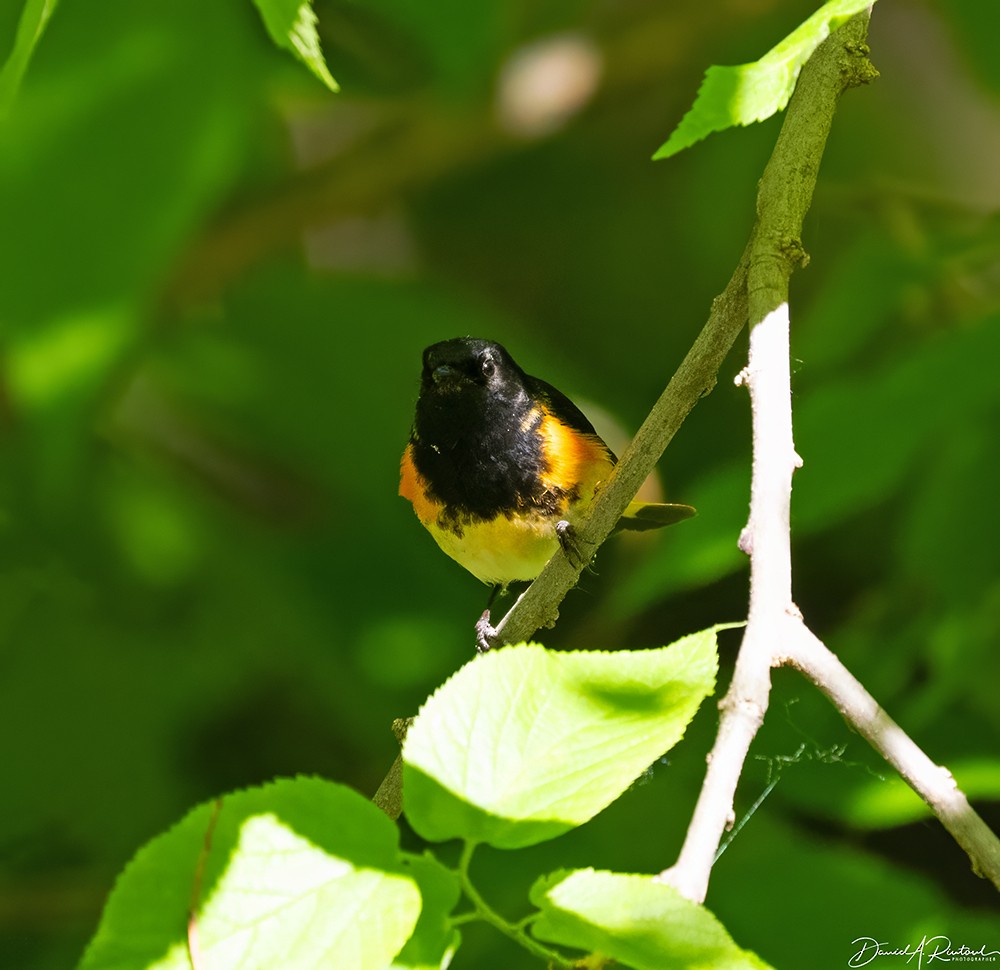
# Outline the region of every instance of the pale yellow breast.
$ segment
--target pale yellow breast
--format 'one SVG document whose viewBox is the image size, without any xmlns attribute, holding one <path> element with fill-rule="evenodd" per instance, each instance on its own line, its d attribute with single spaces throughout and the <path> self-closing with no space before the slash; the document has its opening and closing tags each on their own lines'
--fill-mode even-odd
<svg viewBox="0 0 1000 970">
<path fill-rule="evenodd" d="M 426 523 L 428 529 L 441 549 L 480 580 L 491 585 L 530 580 L 535 578 L 559 546 L 555 528 L 555 518 L 536 516 L 508 519 L 502 515 L 487 522 L 476 522 L 461 526 L 461 534 L 440 527 L 436 522 Z"/>
</svg>

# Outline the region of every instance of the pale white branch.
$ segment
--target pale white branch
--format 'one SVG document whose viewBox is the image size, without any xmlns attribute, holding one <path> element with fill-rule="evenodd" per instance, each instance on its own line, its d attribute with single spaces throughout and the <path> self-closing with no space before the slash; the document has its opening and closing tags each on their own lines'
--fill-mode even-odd
<svg viewBox="0 0 1000 970">
<path fill-rule="evenodd" d="M 1000 841 L 971 806 L 950 772 L 937 764 L 900 728 L 842 663 L 803 623 L 797 623 L 788 644 L 788 662 L 799 670 L 829 698 L 848 724 L 872 745 L 924 801 L 969 857 L 976 872 L 1000 889 Z"/>
<path fill-rule="evenodd" d="M 696 808 L 677 863 L 658 877 L 697 902 L 704 901 L 711 871 L 724 830 L 732 825 L 735 792 L 751 742 L 763 722 L 769 702 L 771 668 L 776 658 L 786 655 L 788 629 L 798 616 L 791 599 L 791 568 L 789 514 L 793 470 L 800 464 L 793 445 L 790 395 L 788 307 L 784 302 L 758 322 L 751 332 L 748 365 L 736 379 L 750 391 L 753 422 L 753 462 L 749 519 L 739 542 L 751 559 L 749 616 L 730 688 L 720 704 L 720 725 Z"/>
</svg>

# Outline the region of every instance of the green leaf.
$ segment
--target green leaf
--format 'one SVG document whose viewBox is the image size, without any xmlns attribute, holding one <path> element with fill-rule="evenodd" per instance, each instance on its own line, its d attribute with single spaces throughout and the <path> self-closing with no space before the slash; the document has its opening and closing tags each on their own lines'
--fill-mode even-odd
<svg viewBox="0 0 1000 970">
<path fill-rule="evenodd" d="M 531 891 L 531 900 L 543 913 L 532 925 L 532 932 L 538 939 L 603 954 L 634 970 L 767 970 L 768 965 L 756 955 L 739 947 L 712 913 L 682 896 L 674 888 L 656 881 L 653 876 L 624 874 L 589 869 L 557 872 L 537 881 Z"/>
<path fill-rule="evenodd" d="M 143 848 L 123 872 L 106 906 L 99 928 L 83 959 L 80 970 L 138 970 L 149 967 L 190 969 L 189 938 L 198 952 L 198 970 L 231 968 L 270 970 L 279 966 L 294 966 L 298 970 L 334 966 L 382 970 L 402 948 L 417 922 L 421 901 L 417 886 L 402 866 L 396 827 L 372 804 L 348 788 L 314 778 L 298 778 L 236 793 L 193 810 L 181 823 Z M 189 932 L 189 912 L 195 900 L 195 910 Z"/>
<path fill-rule="evenodd" d="M 430 854 L 419 857 L 406 857 L 407 872 L 417 881 L 422 899 L 420 916 L 412 935 L 391 966 L 390 970 L 441 970 L 449 965 L 460 943 L 460 933 L 451 926 L 448 918 L 458 902 L 461 894 L 460 883 L 457 874 L 440 863 Z"/>
<path fill-rule="evenodd" d="M 316 26 L 317 17 L 311 6 L 311 0 L 254 0 L 272 40 L 279 46 L 289 51 L 302 62 L 332 91 L 339 92 L 339 86 L 330 73 L 323 56 Z"/>
<path fill-rule="evenodd" d="M 703 700 L 713 689 L 717 667 L 716 631 L 715 627 L 656 650 L 627 652 L 551 652 L 536 644 L 513 646 L 481 656 L 466 665 L 430 698 L 408 733 L 404 747 L 404 809 L 411 824 L 423 837 L 434 841 L 457 837 L 508 849 L 530 845 L 561 834 L 593 817 L 622 793 L 654 761 L 678 741 Z"/>
<path fill-rule="evenodd" d="M 707 71 L 694 103 L 665 143 L 653 155 L 654 160 L 670 157 L 716 131 L 721 131 L 736 125 L 745 125 L 764 120 L 785 108 L 793 92 L 800 70 L 816 48 L 834 30 L 870 4 L 873 0 L 831 0 L 756 62 L 734 66 L 712 65 Z"/>
<path fill-rule="evenodd" d="M 55 9 L 58 0 L 26 0 L 18 25 L 13 49 L 0 74 L 0 120 L 7 114 L 15 98 L 32 55 L 48 21 Z"/>
</svg>

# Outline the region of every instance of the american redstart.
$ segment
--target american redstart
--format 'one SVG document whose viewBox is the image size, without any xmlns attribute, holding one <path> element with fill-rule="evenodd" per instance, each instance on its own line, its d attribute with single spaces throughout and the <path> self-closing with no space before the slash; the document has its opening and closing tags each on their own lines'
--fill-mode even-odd
<svg viewBox="0 0 1000 970">
<path fill-rule="evenodd" d="M 536 577 L 592 501 L 601 484 L 608 479 L 617 459 L 578 407 L 553 386 L 524 372 L 500 343 L 475 338 L 457 338 L 433 344 L 424 351 L 422 378 L 410 440 L 402 456 L 399 493 L 412 503 L 417 516 L 443 551 L 483 582 L 498 588 Z M 692 506 L 632 501 L 617 527 L 643 531 L 672 524 L 696 514 Z"/>
</svg>

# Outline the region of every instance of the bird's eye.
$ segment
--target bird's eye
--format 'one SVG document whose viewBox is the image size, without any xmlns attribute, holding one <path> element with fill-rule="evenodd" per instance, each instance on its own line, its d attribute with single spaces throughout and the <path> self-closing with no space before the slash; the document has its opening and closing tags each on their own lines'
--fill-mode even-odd
<svg viewBox="0 0 1000 970">
<path fill-rule="evenodd" d="M 494 374 L 496 368 L 493 360 L 488 357 L 483 357 L 480 364 L 482 374 L 488 378 Z"/>
</svg>

